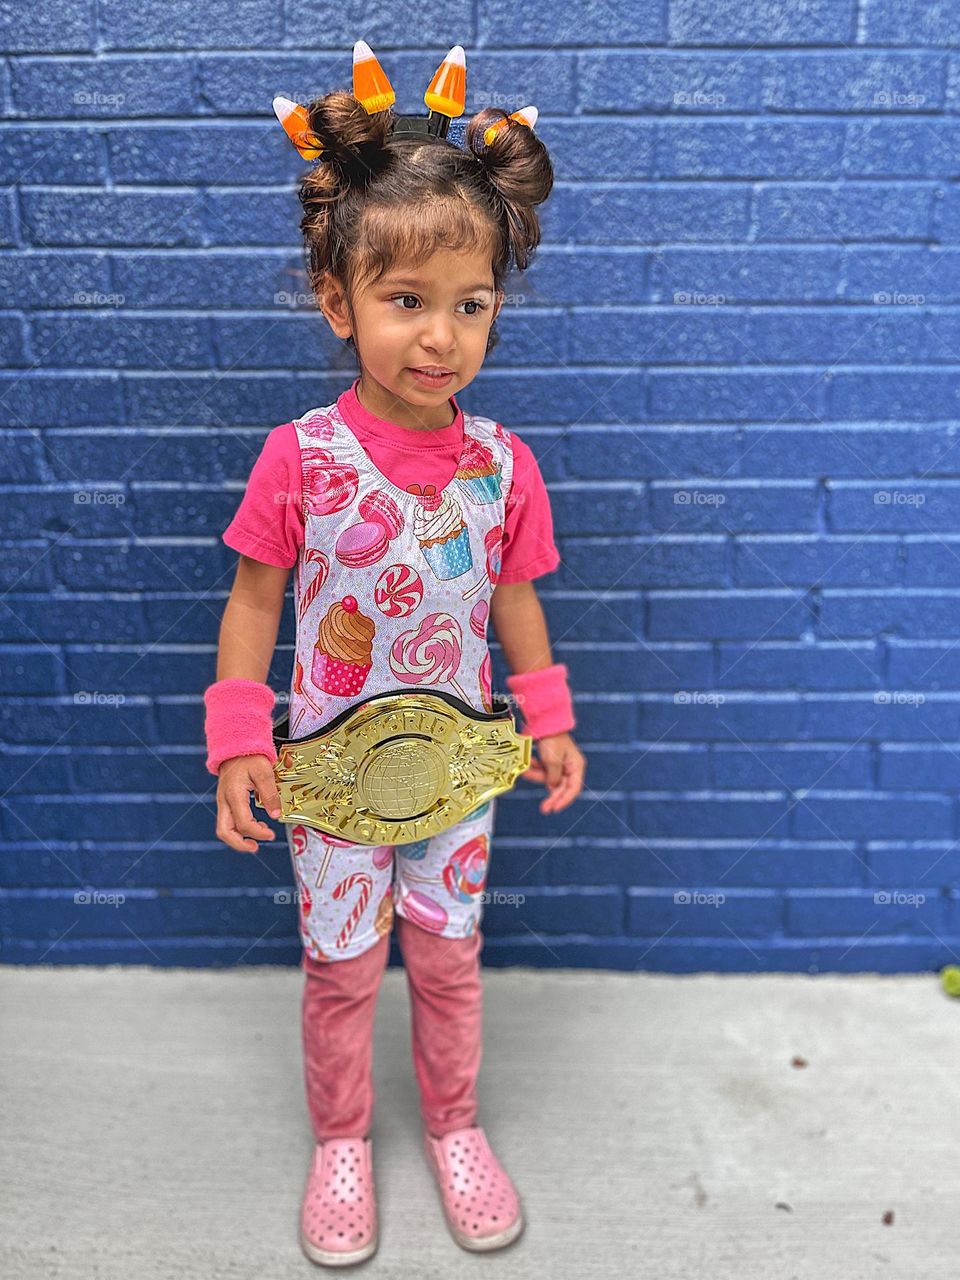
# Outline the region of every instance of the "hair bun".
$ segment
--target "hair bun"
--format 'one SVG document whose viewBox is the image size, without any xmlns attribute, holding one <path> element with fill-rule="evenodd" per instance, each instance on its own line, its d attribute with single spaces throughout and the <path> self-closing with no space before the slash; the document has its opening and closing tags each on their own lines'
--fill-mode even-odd
<svg viewBox="0 0 960 1280">
<path fill-rule="evenodd" d="M 529 125 L 510 118 L 510 113 L 500 108 L 487 107 L 472 118 L 466 130 L 466 146 L 479 162 L 508 226 L 514 263 L 523 271 L 540 239 L 540 227 L 533 208 L 547 199 L 553 187 L 554 176 L 551 162 L 544 144 Z M 506 120 L 505 124 L 497 130 L 489 144 L 484 141 L 484 135 L 491 124 Z"/>
<path fill-rule="evenodd" d="M 385 145 L 389 131 L 390 111 L 370 114 L 352 94 L 344 91 L 335 91 L 314 100 L 307 108 L 311 129 L 323 148 L 317 164 L 328 166 L 344 187 L 362 187 L 390 161 Z"/>
</svg>

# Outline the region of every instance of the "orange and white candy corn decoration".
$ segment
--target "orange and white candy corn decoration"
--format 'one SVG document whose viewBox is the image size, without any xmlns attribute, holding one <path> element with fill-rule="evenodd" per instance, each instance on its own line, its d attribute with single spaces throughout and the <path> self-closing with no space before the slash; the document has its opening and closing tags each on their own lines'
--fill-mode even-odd
<svg viewBox="0 0 960 1280">
<path fill-rule="evenodd" d="M 273 99 L 273 108 L 283 128 L 303 159 L 310 160 L 318 158 L 322 153 L 322 146 L 311 130 L 307 111 L 303 106 L 284 97 L 278 96 Z"/>
<path fill-rule="evenodd" d="M 424 101 L 430 111 L 452 118 L 459 117 L 465 110 L 465 89 L 466 77 L 465 52 L 462 46 L 455 44 L 447 54 L 435 73 L 424 96 Z"/>
<path fill-rule="evenodd" d="M 361 39 L 354 44 L 353 57 L 353 95 L 363 106 L 370 115 L 387 109 L 392 106 L 397 98 L 390 81 L 378 60 L 367 43 Z"/>
<path fill-rule="evenodd" d="M 495 121 L 485 129 L 483 137 L 484 143 L 489 146 L 493 141 L 500 130 L 508 126 L 509 120 L 513 120 L 533 129 L 538 117 L 538 109 L 531 105 L 523 108 L 505 118 Z"/>
</svg>

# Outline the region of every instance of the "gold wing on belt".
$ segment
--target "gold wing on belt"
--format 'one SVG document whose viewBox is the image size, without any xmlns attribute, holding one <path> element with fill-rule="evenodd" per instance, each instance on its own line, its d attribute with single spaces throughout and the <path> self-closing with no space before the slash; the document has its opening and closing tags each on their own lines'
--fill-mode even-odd
<svg viewBox="0 0 960 1280">
<path fill-rule="evenodd" d="M 282 822 L 302 824 L 352 842 L 372 845 L 408 843 L 430 837 L 452 826 L 493 797 L 513 787 L 519 775 L 530 766 L 533 737 L 517 732 L 507 700 L 494 697 L 494 711 L 481 713 L 453 694 L 416 688 L 379 693 L 344 711 L 315 733 L 300 739 L 287 738 L 289 718 L 286 714 L 273 727 L 278 758 L 274 767 L 280 799 Z"/>
</svg>

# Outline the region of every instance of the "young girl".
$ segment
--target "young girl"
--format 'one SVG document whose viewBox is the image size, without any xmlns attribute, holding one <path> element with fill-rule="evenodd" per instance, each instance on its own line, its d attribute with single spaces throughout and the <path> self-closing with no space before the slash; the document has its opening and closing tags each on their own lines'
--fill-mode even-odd
<svg viewBox="0 0 960 1280">
<path fill-rule="evenodd" d="M 538 755 L 524 777 L 547 785 L 541 813 L 563 810 L 581 791 L 585 762 L 568 731 L 575 725 L 564 665 L 553 663 L 543 613 L 531 581 L 559 564 L 546 490 L 530 449 L 498 422 L 462 412 L 454 394 L 471 383 L 497 338 L 492 331 L 510 262 L 522 271 L 540 238 L 534 206 L 546 199 L 552 184 L 551 161 L 527 120 L 490 108 L 470 121 L 464 148 L 432 133 L 402 130 L 382 100 L 335 91 L 300 109 L 319 161 L 300 186 L 311 285 L 327 322 L 356 352 L 360 374 L 338 398 L 270 431 L 224 541 L 242 554 L 221 629 L 216 682 L 205 693 L 209 770 L 219 775 L 217 836 L 233 849 L 252 852 L 275 832 L 250 811 L 254 789 L 273 818 L 280 816 L 268 675 L 290 568 L 294 568 L 295 657 L 289 704 L 289 736 L 303 738 L 376 693 L 417 688 L 453 694 L 480 712 L 493 709 L 487 624 L 491 619 L 510 668 L 508 684 Z M 333 1266 L 360 1261 L 376 1251 L 378 1227 L 371 1158 L 372 1038 L 375 1004 L 395 925 L 411 994 L 413 1061 L 420 1091 L 425 1150 L 452 1235 L 467 1250 L 492 1250 L 515 1240 L 524 1225 L 517 1192 L 476 1121 L 481 1039 L 480 921 L 496 801 L 489 801 L 452 827 L 413 845 L 358 845 L 301 825 L 287 827 L 297 884 L 305 982 L 302 1015 L 307 1102 L 317 1142 L 301 1209 L 301 1245 L 311 1260 Z M 374 56 L 359 42 L 360 60 Z"/>
</svg>

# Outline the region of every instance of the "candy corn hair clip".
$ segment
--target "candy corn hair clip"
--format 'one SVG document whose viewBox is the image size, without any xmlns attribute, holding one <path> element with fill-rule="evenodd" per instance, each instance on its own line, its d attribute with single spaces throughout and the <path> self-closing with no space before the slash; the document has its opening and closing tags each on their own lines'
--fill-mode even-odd
<svg viewBox="0 0 960 1280">
<path fill-rule="evenodd" d="M 428 135 L 445 140 L 451 120 L 463 114 L 465 106 L 466 62 L 463 46 L 455 45 L 447 54 L 434 74 L 424 95 L 424 101 L 429 110 L 427 115 L 391 115 L 390 135 Z M 367 43 L 361 40 L 355 43 L 353 54 L 353 95 L 370 115 L 390 109 L 396 99 L 395 92 L 379 61 Z M 322 142 L 312 133 L 306 107 L 278 95 L 273 101 L 273 108 L 283 128 L 303 159 L 314 160 L 322 156 Z M 491 145 L 499 132 L 512 120 L 534 129 L 538 114 L 536 106 L 527 106 L 489 125 L 483 135 L 484 144 Z"/>
</svg>

